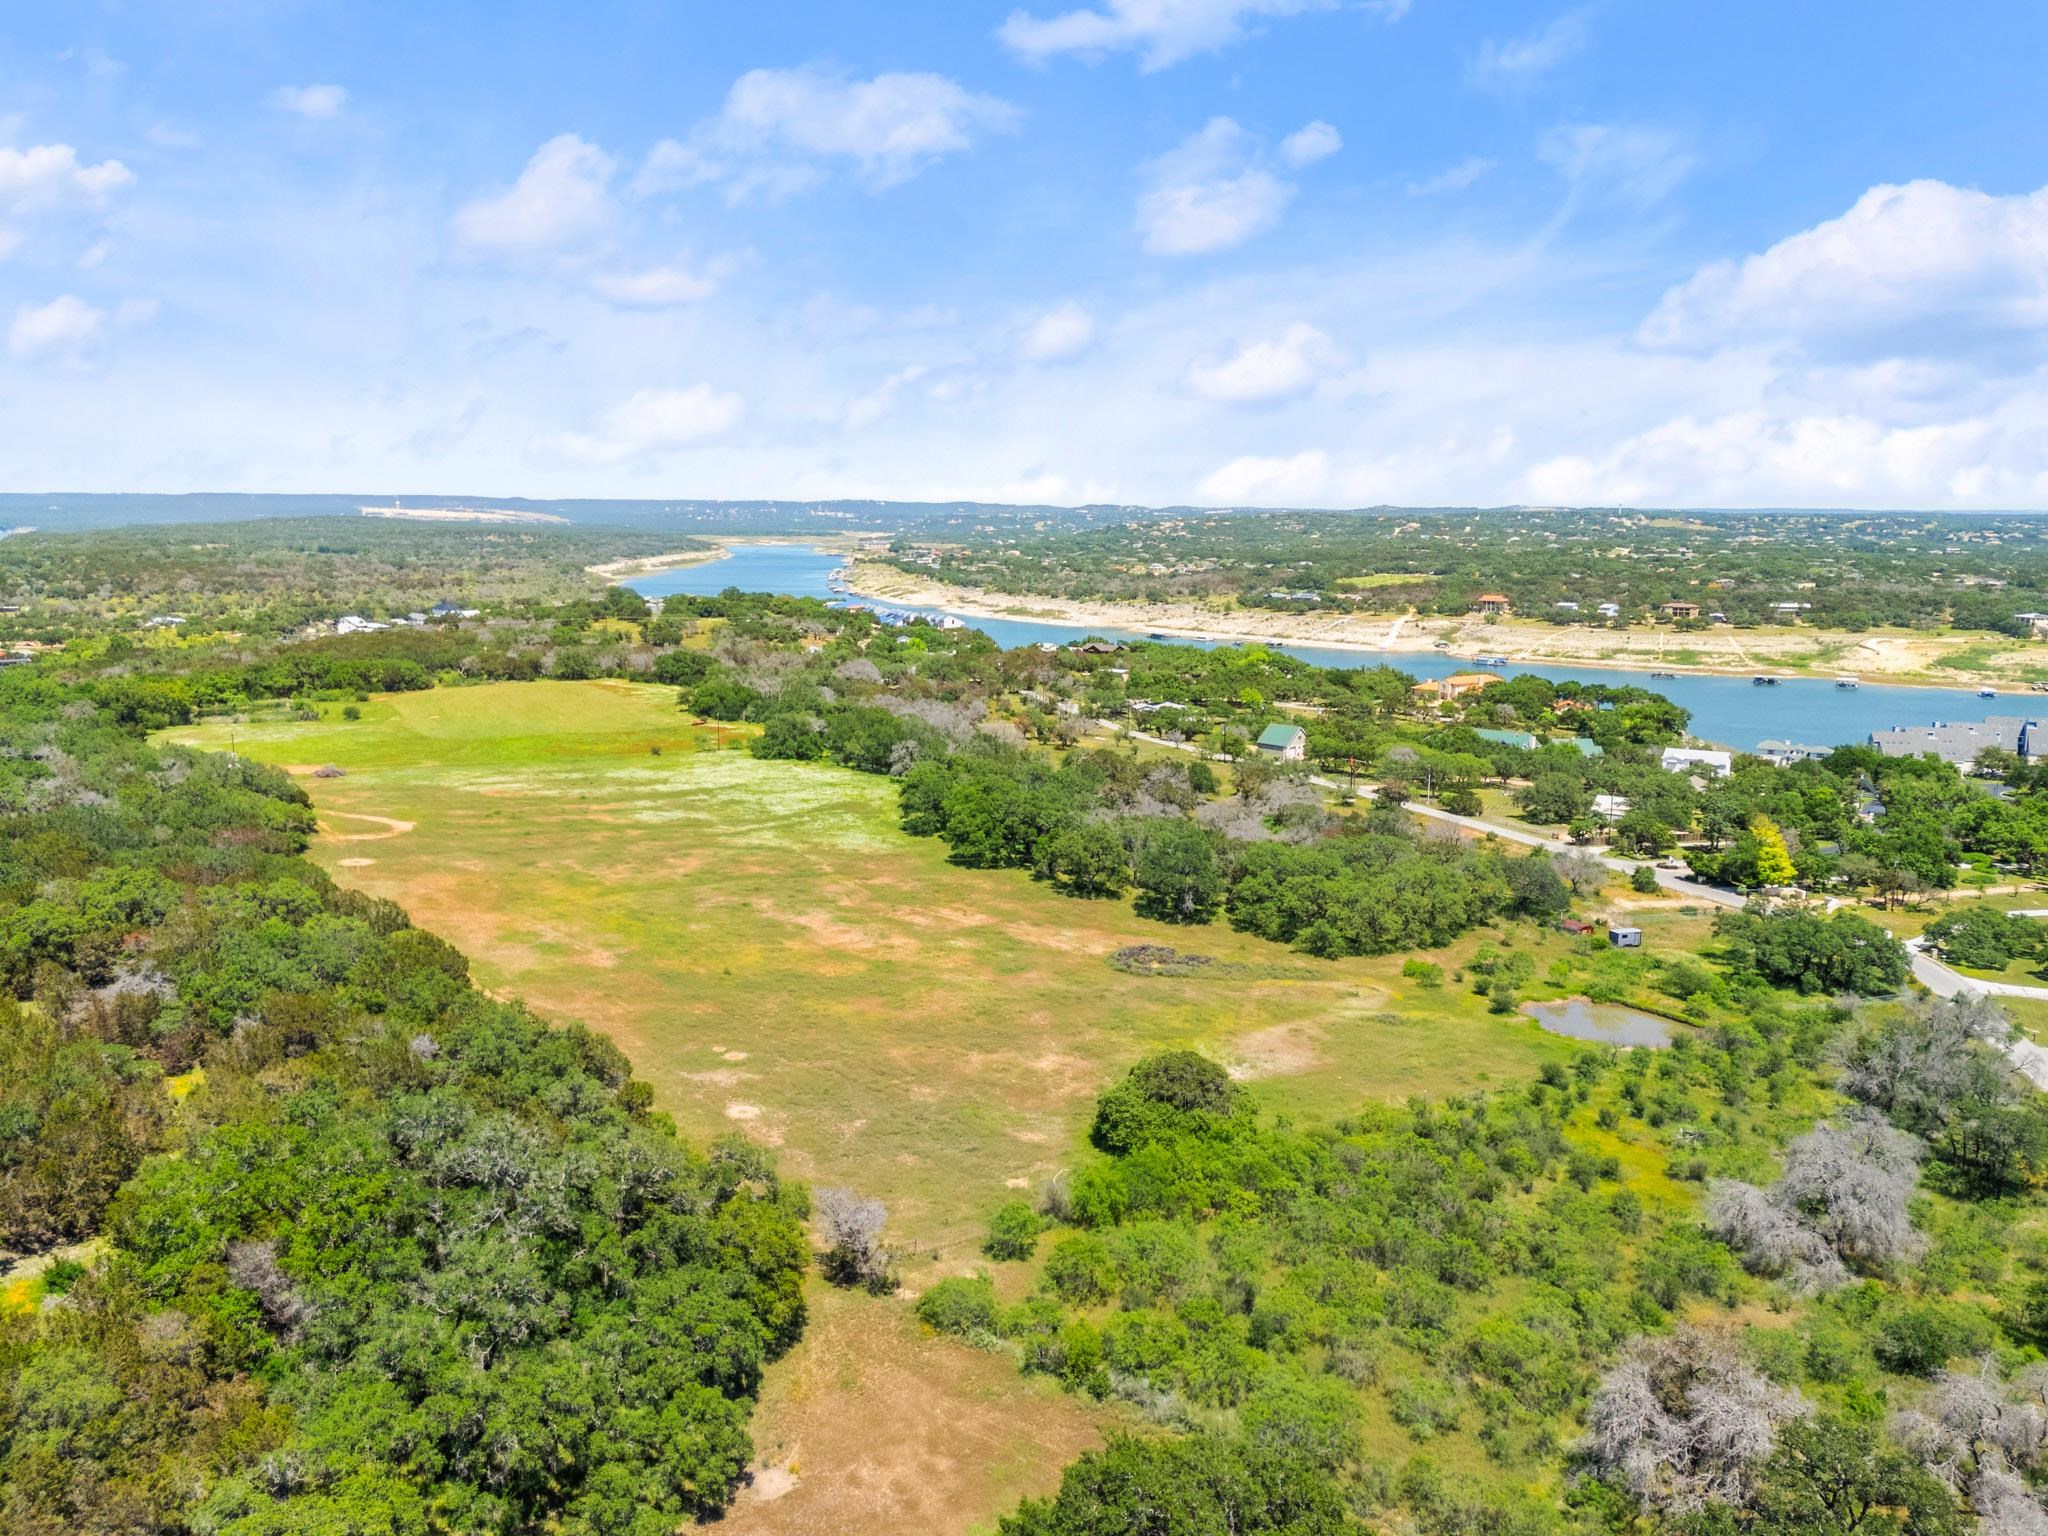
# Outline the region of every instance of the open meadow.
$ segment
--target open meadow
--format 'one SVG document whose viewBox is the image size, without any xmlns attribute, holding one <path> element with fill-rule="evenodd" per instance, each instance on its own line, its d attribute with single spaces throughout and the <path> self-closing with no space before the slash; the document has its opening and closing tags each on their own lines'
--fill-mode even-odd
<svg viewBox="0 0 2048 1536">
<path fill-rule="evenodd" d="M 878 1195 L 890 1205 L 892 1238 L 916 1259 L 971 1259 L 991 1209 L 1056 1172 L 1079 1150 L 1096 1094 L 1145 1052 L 1190 1045 L 1227 1064 L 1273 1105 L 1307 1117 L 1527 1076 L 1563 1048 L 1525 1019 L 1488 1017 L 1483 998 L 1404 983 L 1399 958 L 1318 962 L 1217 925 L 1182 931 L 1136 917 L 1125 903 L 1066 898 L 1020 872 L 957 869 L 938 840 L 909 838 L 896 827 L 894 784 L 837 768 L 755 760 L 677 712 L 673 689 L 609 682 L 486 685 L 379 697 L 348 722 L 330 705 L 320 723 L 207 724 L 174 733 L 178 740 L 236 750 L 299 772 L 322 817 L 314 855 L 342 883 L 392 900 L 470 957 L 478 981 L 562 1021 L 581 1021 L 614 1037 L 686 1132 L 700 1138 L 736 1129 L 775 1147 L 790 1174 Z M 1168 942 L 1213 958 L 1207 977 L 1133 976 L 1109 964 L 1119 948 Z"/>
</svg>

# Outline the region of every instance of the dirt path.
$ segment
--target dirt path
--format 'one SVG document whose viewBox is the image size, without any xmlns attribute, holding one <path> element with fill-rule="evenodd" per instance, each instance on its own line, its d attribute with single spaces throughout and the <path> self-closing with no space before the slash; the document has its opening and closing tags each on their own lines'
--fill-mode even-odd
<svg viewBox="0 0 2048 1536">
<path fill-rule="evenodd" d="M 813 1284 L 806 1336 L 790 1357 L 770 1367 L 752 1431 L 757 1450 L 752 1482 L 718 1526 L 724 1536 L 894 1536 L 903 1532 L 986 1531 L 1023 1496 L 1051 1492 L 1069 1461 L 1098 1444 L 1115 1413 L 1059 1391 L 1047 1378 L 1021 1378 L 1010 1358 L 925 1334 L 903 1301 L 851 1295 Z"/>
<path fill-rule="evenodd" d="M 329 840 L 339 842 L 353 842 L 382 840 L 399 836 L 414 831 L 416 822 L 367 813 L 344 812 L 330 809 L 325 812 L 316 824 L 318 831 Z M 385 830 L 348 833 L 334 830 L 326 821 L 330 817 L 373 823 Z"/>
</svg>

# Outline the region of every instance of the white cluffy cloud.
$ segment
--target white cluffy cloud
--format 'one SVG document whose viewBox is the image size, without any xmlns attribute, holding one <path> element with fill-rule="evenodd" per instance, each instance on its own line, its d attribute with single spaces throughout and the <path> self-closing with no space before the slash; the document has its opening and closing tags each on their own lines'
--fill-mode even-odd
<svg viewBox="0 0 2048 1536">
<path fill-rule="evenodd" d="M 592 286 L 601 297 L 621 306 L 643 308 L 668 308 L 697 302 L 710 296 L 717 290 L 720 274 L 717 268 L 701 271 L 692 270 L 678 261 L 637 271 L 620 271 L 600 274 L 592 279 Z"/>
<path fill-rule="evenodd" d="M 16 360 L 26 360 L 75 352 L 97 336 L 108 319 L 107 313 L 68 293 L 41 305 L 23 304 L 16 312 L 9 331 L 9 354 Z"/>
<path fill-rule="evenodd" d="M 1584 47 L 1587 39 L 1587 16 L 1582 10 L 1566 12 L 1534 35 L 1503 41 L 1487 38 L 1473 67 L 1473 74 L 1480 84 L 1496 88 L 1522 87 L 1549 71 Z"/>
<path fill-rule="evenodd" d="M 100 206 L 115 192 L 133 183 L 134 176 L 120 161 L 109 159 L 92 166 L 81 162 L 75 149 L 67 144 L 48 144 L 22 149 L 0 146 L 0 209 L 19 215 L 68 206 Z"/>
<path fill-rule="evenodd" d="M 339 115 L 347 104 L 349 93 L 344 87 L 333 84 L 311 84 L 300 86 L 283 86 L 272 91 L 268 99 L 269 105 L 275 110 L 313 119 L 330 119 Z"/>
<path fill-rule="evenodd" d="M 1018 342 L 1018 354 L 1028 361 L 1043 362 L 1072 357 L 1087 349 L 1095 334 L 1095 321 L 1091 312 L 1078 303 L 1069 301 L 1039 315 L 1026 326 Z"/>
<path fill-rule="evenodd" d="M 1343 146 L 1342 136 L 1332 124 L 1315 119 L 1284 139 L 1280 143 L 1280 155 L 1290 166 L 1301 167 L 1312 164 L 1338 152 Z"/>
<path fill-rule="evenodd" d="M 2048 354 L 2048 189 L 2006 197 L 1924 180 L 1871 188 L 1845 213 L 1739 261 L 1716 261 L 1667 293 L 1639 330 L 1647 345 L 1699 352 L 1742 342 L 1793 343 L 1816 357 L 1856 361 L 1887 357 L 1932 358 L 1951 363 L 1980 359 L 2031 367 Z"/>
<path fill-rule="evenodd" d="M 1229 248 L 1275 226 L 1295 193 L 1295 187 L 1272 174 L 1260 162 L 1256 146 L 1233 119 L 1217 116 L 1183 143 L 1144 166 L 1146 185 L 1137 202 L 1136 225 L 1146 250 L 1160 255 L 1189 255 Z"/>
<path fill-rule="evenodd" d="M 1194 55 L 1228 46 L 1244 36 L 1249 22 L 1333 8 L 1336 0 L 1105 0 L 1100 8 L 1081 8 L 1043 17 L 1016 10 L 1000 27 L 997 35 L 1008 48 L 1034 63 L 1068 52 L 1091 58 L 1126 49 L 1139 52 L 1144 70 L 1159 70 Z M 1397 13 L 1405 8 L 1405 0 L 1397 6 L 1382 5 L 1376 8 Z"/>
<path fill-rule="evenodd" d="M 725 183 L 731 197 L 788 195 L 816 183 L 831 164 L 847 164 L 870 189 L 881 190 L 900 183 L 939 158 L 968 149 L 982 134 L 1011 130 L 1021 118 L 1017 108 L 995 97 L 970 91 L 949 78 L 933 73 L 886 73 L 861 81 L 812 67 L 752 70 L 735 81 L 718 115 L 697 126 L 685 140 L 663 139 L 649 154 L 637 184 L 643 193 L 711 182 Z"/>
<path fill-rule="evenodd" d="M 616 167 L 614 160 L 597 146 L 573 134 L 561 134 L 540 146 L 514 183 L 502 192 L 473 200 L 457 211 L 452 224 L 457 241 L 473 250 L 533 254 L 582 242 L 603 229 L 613 215 L 608 186 Z"/>
<path fill-rule="evenodd" d="M 1329 337 L 1311 325 L 1297 322 L 1288 326 L 1280 339 L 1247 344 L 1229 358 L 1195 364 L 1186 377 L 1190 391 L 1209 399 L 1228 402 L 1270 401 L 1304 394 L 1341 365 L 1343 359 Z"/>
<path fill-rule="evenodd" d="M 1792 504 L 1889 505 L 1975 499 L 1987 483 L 1986 453 L 1996 447 L 1992 423 L 1979 419 L 1914 426 L 1889 426 L 1854 413 L 1782 417 L 1757 409 L 1705 420 L 1682 417 L 1635 435 L 1600 456 L 1563 456 L 1537 464 L 1527 473 L 1527 491 L 1537 502 L 1615 504 L 1669 503 L 1680 498 L 1693 505 L 1743 505 L 1765 497 L 1791 499 Z"/>
<path fill-rule="evenodd" d="M 592 465 L 612 465 L 695 444 L 730 431 L 744 416 L 745 403 L 742 396 L 700 384 L 686 389 L 642 389 L 609 411 L 596 432 L 560 434 L 542 439 L 535 445 L 545 457 Z"/>
<path fill-rule="evenodd" d="M 159 304 L 153 299 L 131 298 L 122 300 L 111 313 L 71 294 L 64 294 L 42 305 L 24 304 L 17 309 L 8 332 L 8 355 L 19 361 L 39 360 L 76 361 L 91 353 L 110 329 L 146 324 L 156 316 Z"/>
<path fill-rule="evenodd" d="M 1307 450 L 1289 457 L 1239 456 L 1202 479 L 1197 490 L 1204 499 L 1213 503 L 1261 505 L 1314 504 L 1330 482 L 1330 458 L 1323 450 Z"/>
</svg>

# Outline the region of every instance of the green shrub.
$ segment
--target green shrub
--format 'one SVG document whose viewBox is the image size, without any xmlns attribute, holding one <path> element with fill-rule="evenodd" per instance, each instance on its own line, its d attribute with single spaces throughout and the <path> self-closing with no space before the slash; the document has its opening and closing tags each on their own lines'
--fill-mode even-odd
<svg viewBox="0 0 2048 1536">
<path fill-rule="evenodd" d="M 996 1332 L 998 1320 L 998 1310 L 992 1282 L 986 1275 L 948 1277 L 939 1281 L 921 1295 L 915 1308 L 920 1321 L 940 1333 L 963 1337 Z"/>
<path fill-rule="evenodd" d="M 1079 1232 L 1060 1238 L 1050 1252 L 1043 1273 L 1044 1283 L 1059 1299 L 1071 1305 L 1088 1305 L 1106 1299 L 1115 1283 L 1115 1269 L 1103 1240 L 1091 1232 Z"/>
<path fill-rule="evenodd" d="M 1027 1261 L 1035 1250 L 1042 1220 L 1031 1206 L 1021 1201 L 1010 1201 L 1000 1208 L 992 1219 L 989 1233 L 983 1244 L 983 1250 L 990 1258 L 1002 1261 Z"/>
<path fill-rule="evenodd" d="M 1416 1439 L 1425 1441 L 1440 1433 L 1456 1430 L 1458 1426 L 1461 1404 L 1455 1388 L 1435 1377 L 1418 1374 L 1396 1384 L 1388 1394 L 1390 1415 Z"/>
<path fill-rule="evenodd" d="M 1872 1350 L 1881 1365 L 1899 1374 L 1927 1377 L 1958 1356 L 1974 1354 L 1989 1346 L 1995 1333 L 1983 1313 L 1973 1308 L 1937 1301 L 1899 1304 L 1876 1318 L 1871 1337 Z"/>
<path fill-rule="evenodd" d="M 1444 971 L 1440 965 L 1412 957 L 1403 963 L 1401 974 L 1406 979 L 1414 981 L 1421 987 L 1431 989 L 1440 988 L 1444 981 Z"/>
</svg>

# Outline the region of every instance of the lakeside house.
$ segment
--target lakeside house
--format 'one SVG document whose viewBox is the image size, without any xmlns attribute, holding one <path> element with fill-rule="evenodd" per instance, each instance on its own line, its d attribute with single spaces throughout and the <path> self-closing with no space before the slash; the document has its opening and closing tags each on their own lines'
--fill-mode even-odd
<svg viewBox="0 0 2048 1536">
<path fill-rule="evenodd" d="M 1727 750 L 1672 747 L 1666 747 L 1661 754 L 1661 766 L 1668 772 L 1685 772 L 1703 768 L 1716 777 L 1728 777 L 1732 771 L 1733 754 Z"/>
<path fill-rule="evenodd" d="M 1302 727 L 1278 723 L 1265 727 L 1255 744 L 1261 754 L 1283 761 L 1303 761 L 1306 755 L 1306 734 Z"/>
<path fill-rule="evenodd" d="M 1830 755 L 1831 748 L 1776 739 L 1768 739 L 1758 743 L 1753 755 L 1778 767 L 1787 767 L 1798 762 L 1823 759 Z"/>
<path fill-rule="evenodd" d="M 1476 692 L 1502 679 L 1494 673 L 1473 672 L 1456 674 L 1440 679 L 1427 680 L 1414 686 L 1412 694 L 1419 699 L 1433 699 L 1439 703 L 1451 701 Z"/>
<path fill-rule="evenodd" d="M 1476 600 L 1473 606 L 1473 611 L 1484 615 L 1505 616 L 1511 613 L 1511 604 L 1508 596 L 1498 593 L 1483 593 Z"/>
<path fill-rule="evenodd" d="M 1702 610 L 1698 604 L 1683 600 L 1666 602 L 1660 605 L 1659 612 L 1673 620 L 1690 620 L 1699 618 Z"/>
<path fill-rule="evenodd" d="M 2048 734 L 2039 720 L 2004 715 L 1975 722 L 1933 722 L 1923 727 L 1897 727 L 1871 732 L 1867 742 L 1888 757 L 1933 755 L 1966 770 L 1973 767 L 1981 753 L 1994 747 L 2026 759 L 2048 753 Z"/>
</svg>

